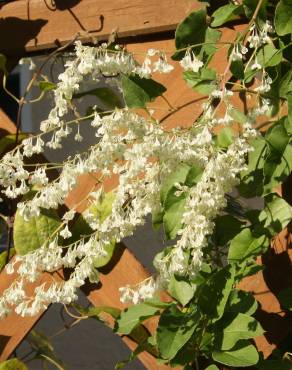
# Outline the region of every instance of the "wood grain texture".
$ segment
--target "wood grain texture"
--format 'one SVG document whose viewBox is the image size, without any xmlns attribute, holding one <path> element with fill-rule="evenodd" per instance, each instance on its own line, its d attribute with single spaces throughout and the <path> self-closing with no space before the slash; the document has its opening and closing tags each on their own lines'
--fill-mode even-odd
<svg viewBox="0 0 292 370">
<path fill-rule="evenodd" d="M 4 132 L 11 133 L 11 134 L 16 133 L 16 127 L 15 125 L 10 119 L 5 112 L 1 109 L 0 110 L 0 130 L 3 130 Z"/>
<path fill-rule="evenodd" d="M 0 361 L 6 360 L 12 353 L 17 346 L 25 337 L 33 327 L 40 318 L 43 313 L 40 313 L 39 315 L 31 317 L 21 317 L 15 313 L 11 313 L 4 319 L 0 320 Z M 34 289 L 37 285 L 40 285 L 46 282 L 49 283 L 55 280 L 60 280 L 60 275 L 55 273 L 56 274 L 43 273 L 39 278 L 36 283 L 27 285 L 27 293 L 33 295 Z M 0 294 L 2 295 L 3 291 L 15 280 L 16 274 L 9 275 L 3 270 L 0 274 Z"/>
<path fill-rule="evenodd" d="M 258 259 L 258 264 L 265 266 L 264 270 L 246 278 L 239 284 L 239 288 L 252 293 L 259 304 L 259 308 L 256 314 L 257 319 L 259 320 L 265 331 L 264 335 L 255 338 L 255 342 L 258 349 L 263 352 L 264 357 L 267 358 L 272 352 L 292 330 L 292 325 L 291 316 L 282 310 L 280 303 L 277 297 L 280 291 L 288 288 L 292 288 L 292 249 L 292 241 L 291 228 L 287 227 L 274 238 L 270 250 L 263 256 Z"/>
<path fill-rule="evenodd" d="M 128 249 L 122 244 L 120 244 L 110 264 L 101 270 L 100 277 L 100 282 L 97 286 L 91 285 L 84 286 L 83 290 L 91 303 L 95 306 L 112 306 L 121 309 L 125 309 L 128 305 L 121 303 L 119 296 L 119 289 L 121 286 L 134 285 L 149 277 L 149 273 Z M 163 370 L 170 369 L 170 367 L 165 365 L 159 365 L 154 357 L 146 352 L 142 352 L 139 356 L 139 358 L 146 368 L 152 370 L 152 369 Z M 146 328 L 153 333 L 157 325 L 157 320 L 155 319 L 149 319 L 145 324 Z M 133 350 L 138 345 L 128 337 L 126 336 L 122 336 L 123 341 Z M 110 317 L 106 317 L 109 325 L 113 327 L 114 323 Z"/>
<path fill-rule="evenodd" d="M 66 0 L 61 1 L 41 0 L 17 0 L 4 5 L 1 9 L 0 30 L 2 35 L 9 34 L 9 38 L 2 37 L 0 43 L 0 51 L 9 54 L 18 54 L 24 52 L 51 48 L 69 41 L 75 36 L 77 32 L 81 32 L 83 40 L 90 39 L 91 36 L 96 36 L 101 40 L 105 40 L 113 31 L 117 32 L 119 37 L 124 37 L 151 34 L 164 31 L 174 30 L 176 26 L 191 10 L 196 9 L 202 5 L 192 0 L 150 0 L 146 1 L 142 0 Z"/>
</svg>

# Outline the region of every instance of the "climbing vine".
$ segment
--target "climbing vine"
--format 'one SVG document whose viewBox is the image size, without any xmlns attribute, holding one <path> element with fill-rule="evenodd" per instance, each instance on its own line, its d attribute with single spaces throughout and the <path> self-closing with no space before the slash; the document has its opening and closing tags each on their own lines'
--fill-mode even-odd
<svg viewBox="0 0 292 370">
<path fill-rule="evenodd" d="M 244 278 L 255 274 L 264 268 L 257 263 L 257 257 L 267 253 L 273 240 L 292 220 L 292 208 L 275 190 L 290 175 L 292 163 L 292 56 L 292 4 L 291 0 L 261 1 L 244 0 L 243 2 L 231 1 L 215 9 L 213 2 L 202 3 L 200 10 L 191 13 L 176 27 L 174 52 L 153 49 L 145 50 L 144 61 L 139 65 L 134 54 L 114 41 L 86 47 L 78 40 L 74 42 L 74 55 L 69 57 L 57 83 L 51 81 L 38 70 L 34 75 L 32 84 L 38 83 L 41 98 L 49 94 L 53 97 L 54 105 L 47 118 L 40 123 L 40 131 L 33 135 L 19 134 L 4 138 L 0 171 L 2 202 L 17 201 L 13 227 L 13 246 L 1 256 L 3 266 L 14 252 L 14 258 L 5 266 L 7 273 L 15 273 L 17 277 L 0 298 L 0 314 L 3 318 L 13 310 L 21 316 L 35 315 L 56 302 L 73 306 L 83 317 L 99 317 L 104 311 L 114 317 L 116 333 L 129 336 L 139 344 L 128 360 L 116 366 L 120 368 L 144 351 L 151 353 L 159 362 L 189 369 L 217 370 L 222 365 L 233 368 L 254 366 L 259 369 L 291 369 L 291 363 L 285 354 L 279 351 L 266 361 L 251 340 L 265 332 L 255 317 L 258 304 L 253 295 L 240 289 L 239 284 Z M 93 283 L 99 280 L 99 269 L 108 264 L 123 238 L 134 234 L 137 227 L 143 224 L 150 214 L 154 229 L 162 229 L 166 240 L 152 262 L 157 273 L 135 286 L 120 286 L 121 301 L 131 305 L 122 312 L 110 307 L 87 309 L 75 305 L 76 291 L 88 280 Z M 182 77 L 190 88 L 202 96 L 202 113 L 186 127 L 167 128 L 157 117 L 153 101 L 159 97 L 165 98 L 166 87 L 152 78 L 153 73 L 172 74 L 175 63 L 182 71 Z M 71 135 L 77 143 L 83 140 L 82 132 L 90 124 L 95 130 L 96 142 L 83 152 L 79 152 L 59 163 L 40 163 L 33 158 L 47 150 L 57 151 Z M 96 178 L 96 184 L 83 200 L 88 206 L 82 213 L 78 212 L 79 203 L 64 211 L 67 196 L 76 187 L 78 176 L 89 173 Z M 27 282 L 35 282 L 43 271 L 53 272 L 61 268 L 70 268 L 72 272 L 66 281 L 40 284 L 31 296 L 26 289 Z M 97 96 L 108 107 L 88 106 L 86 115 L 79 114 L 78 103 L 86 95 Z M 238 21 L 243 21 L 233 40 L 221 41 L 222 28 Z M 156 332 L 150 334 L 143 325 L 144 320 L 155 316 L 159 318 Z M 226 55 L 226 67 L 223 73 L 218 73 L 214 59 L 223 51 Z M 103 183 L 116 174 L 119 179 L 117 187 L 111 192 L 106 192 Z M 285 309 L 292 309 L 290 291 L 283 291 L 280 298 Z M 259 196 L 264 206 L 252 209 L 245 200 Z M 30 102 L 26 95 L 18 101 L 21 106 Z M 11 224 L 11 217 L 2 214 L 2 221 Z M 1 66 L 6 80 L 5 60 L 2 55 Z M 168 114 L 176 112 L 177 108 L 169 105 Z M 161 300 L 161 292 L 167 292 L 168 299 Z M 106 82 L 106 87 L 98 86 L 101 80 Z"/>
</svg>

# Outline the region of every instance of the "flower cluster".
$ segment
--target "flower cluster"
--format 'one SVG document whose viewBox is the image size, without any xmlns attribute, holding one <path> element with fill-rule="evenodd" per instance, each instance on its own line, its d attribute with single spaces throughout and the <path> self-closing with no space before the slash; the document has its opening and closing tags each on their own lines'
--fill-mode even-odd
<svg viewBox="0 0 292 370">
<path fill-rule="evenodd" d="M 26 139 L 12 151 L 5 155 L 0 164 L 0 184 L 6 197 L 15 198 L 29 192 L 35 185 L 34 195 L 18 203 L 18 214 L 26 220 L 40 216 L 42 209 L 57 209 L 64 204 L 68 195 L 76 185 L 78 177 L 83 174 L 99 174 L 102 181 L 113 174 L 119 175 L 119 183 L 114 192 L 111 213 L 104 218 L 97 217 L 93 210 L 99 203 L 104 193 L 102 185 L 88 194 L 91 206 L 82 215 L 92 232 L 71 243 L 72 231 L 69 224 L 77 217 L 74 207 L 63 215 L 60 228 L 37 250 L 15 258 L 7 267 L 7 273 L 16 272 L 20 277 L 3 294 L 0 300 L 0 315 L 4 316 L 12 307 L 20 315 L 35 315 L 53 302 L 70 303 L 76 299 L 76 289 L 83 285 L 86 279 L 96 280 L 95 262 L 97 258 L 108 256 L 107 246 L 114 241 L 119 242 L 124 238 L 133 234 L 136 228 L 144 223 L 147 215 L 157 210 L 164 178 L 175 171 L 178 165 L 184 163 L 190 166 L 198 166 L 204 170 L 197 184 L 189 187 L 176 183 L 176 196 L 185 193 L 186 201 L 177 243 L 155 259 L 157 275 L 134 287 L 125 286 L 120 289 L 123 302 L 131 301 L 135 303 L 153 296 L 158 289 L 166 287 L 173 274 L 193 276 L 200 270 L 204 256 L 204 249 L 214 228 L 214 219 L 226 206 L 226 195 L 237 182 L 238 175 L 245 169 L 245 157 L 250 150 L 249 141 L 256 134 L 251 125 L 255 118 L 264 111 L 262 102 L 253 110 L 232 144 L 224 151 L 214 145 L 214 127 L 218 125 L 229 125 L 233 122 L 230 98 L 234 94 L 224 86 L 213 90 L 203 106 L 203 115 L 188 129 L 177 128 L 169 131 L 151 116 L 146 118 L 126 108 L 115 110 L 106 114 L 94 112 L 91 116 L 91 126 L 95 129 L 96 143 L 83 152 L 64 160 L 56 179 L 49 181 L 50 164 L 43 164 L 29 170 L 24 160 L 43 151 L 46 144 L 51 150 L 62 146 L 62 139 L 72 133 L 72 124 L 79 124 L 78 119 L 66 122 L 65 117 L 71 107 L 70 102 L 89 76 L 97 82 L 100 77 L 134 73 L 144 78 L 149 78 L 153 72 L 169 73 L 173 67 L 168 64 L 165 54 L 156 50 L 149 50 L 142 65 L 138 65 L 131 54 L 123 49 L 108 50 L 106 46 L 88 47 L 76 42 L 76 58 L 67 62 L 65 71 L 58 77 L 60 81 L 54 91 L 54 106 L 46 120 L 41 123 L 41 134 Z M 62 267 L 75 268 L 67 281 L 42 284 L 35 288 L 32 296 L 25 291 L 25 282 L 36 282 L 43 271 L 52 272 Z M 198 72 L 204 65 L 190 49 L 179 64 L 187 71 Z M 236 45 L 232 58 L 241 59 L 246 52 L 245 47 Z M 224 115 L 220 117 L 214 102 L 219 100 L 225 107 Z M 271 82 L 268 75 L 263 74 L 262 86 L 266 91 Z M 79 130 L 75 138 L 78 142 L 82 139 Z M 252 29 L 253 40 L 255 44 L 256 31 Z"/>
</svg>

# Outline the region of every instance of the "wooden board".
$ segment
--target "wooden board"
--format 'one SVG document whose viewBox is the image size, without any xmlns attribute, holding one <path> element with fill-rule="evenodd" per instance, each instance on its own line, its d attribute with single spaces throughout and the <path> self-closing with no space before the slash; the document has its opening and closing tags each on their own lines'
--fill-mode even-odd
<svg viewBox="0 0 292 370">
<path fill-rule="evenodd" d="M 16 133 L 16 127 L 15 125 L 10 119 L 5 112 L 1 109 L 0 110 L 0 131 L 2 136 L 2 132 L 3 132 L 12 133 L 10 134 Z"/>
<path fill-rule="evenodd" d="M 119 301 L 119 287 L 128 284 L 136 284 L 150 275 L 130 251 L 122 244 L 120 244 L 111 264 L 103 269 L 100 275 L 101 284 L 95 285 L 87 285 L 82 290 L 87 296 L 90 302 L 95 306 L 106 305 L 122 309 L 127 307 Z M 13 352 L 16 347 L 25 337 L 44 313 L 43 312 L 33 317 L 22 317 L 13 313 L 3 320 L 0 321 L 0 361 L 7 359 Z M 165 370 L 170 368 L 167 366 L 157 364 L 156 359 L 146 352 L 139 354 L 139 359 L 147 369 Z M 36 286 L 45 282 L 49 283 L 54 280 L 61 281 L 63 274 L 62 271 L 53 274 L 43 273 L 37 282 L 28 286 L 28 290 L 31 295 Z M 16 276 L 14 275 L 7 275 L 4 269 L 0 275 L 0 294 L 12 283 Z M 122 339 L 133 351 L 136 347 L 136 343 L 124 335 Z M 156 320 L 149 320 L 147 327 L 152 332 L 156 325 Z"/>
<path fill-rule="evenodd" d="M 2 5 L 1 11 L 0 28 L 1 35 L 9 35 L 9 39 L 3 36 L 0 41 L 0 52 L 10 55 L 50 48 L 66 43 L 74 37 L 77 32 L 81 32 L 83 40 L 90 39 L 91 36 L 96 36 L 104 41 L 113 31 L 117 32 L 119 37 L 124 37 L 142 35 L 174 30 L 179 22 L 193 9 L 197 9 L 201 5 L 192 0 L 147 0 L 97 0 L 18 0 Z M 84 31 L 88 32 L 87 36 Z"/>
<path fill-rule="evenodd" d="M 128 249 L 122 244 L 118 246 L 118 250 L 110 264 L 101 270 L 100 279 L 101 288 L 87 285 L 82 289 L 91 303 L 95 306 L 112 306 L 121 309 L 125 309 L 128 305 L 121 303 L 119 297 L 119 288 L 128 284 L 134 285 L 149 277 L 149 273 Z M 139 358 L 146 368 L 152 370 L 152 369 L 163 370 L 170 369 L 170 367 L 165 365 L 159 365 L 156 360 L 156 359 L 146 352 L 142 352 L 139 356 Z M 153 333 L 157 325 L 157 320 L 155 319 L 149 319 L 145 324 L 148 330 Z M 136 348 L 136 343 L 126 336 L 121 337 L 132 350 Z M 111 326 L 113 326 L 114 322 L 108 318 Z"/>
<path fill-rule="evenodd" d="M 17 313 L 12 313 L 4 319 L 0 320 L 0 361 L 6 360 L 12 353 L 17 346 L 24 338 L 29 332 L 44 313 L 40 313 L 39 315 L 31 317 L 22 317 L 16 314 Z M 35 284 L 29 284 L 27 287 L 29 294 L 33 293 L 35 286 L 43 283 L 52 281 L 52 275 L 55 280 L 60 280 L 60 276 L 56 274 L 51 275 L 47 273 L 43 273 Z M 3 270 L 0 275 L 0 294 L 15 280 L 16 274 L 9 275 Z"/>
</svg>

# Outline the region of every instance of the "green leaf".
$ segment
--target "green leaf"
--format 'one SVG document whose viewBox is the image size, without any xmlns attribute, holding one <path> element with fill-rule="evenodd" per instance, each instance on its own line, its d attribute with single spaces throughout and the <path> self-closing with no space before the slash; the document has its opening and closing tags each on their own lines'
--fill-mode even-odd
<svg viewBox="0 0 292 370">
<path fill-rule="evenodd" d="M 159 96 L 160 96 L 167 90 L 164 86 L 157 82 L 151 79 L 141 78 L 137 76 L 130 76 L 122 75 L 121 81 L 123 93 L 126 105 L 130 108 L 145 108 L 147 103 L 155 100 Z"/>
<path fill-rule="evenodd" d="M 291 93 L 287 95 L 287 99 L 288 111 L 288 119 L 291 126 L 292 124 L 292 93 Z"/>
<path fill-rule="evenodd" d="M 3 270 L 6 264 L 6 261 L 8 253 L 6 249 L 5 251 L 3 251 L 0 255 L 0 273 Z M 10 259 L 15 253 L 15 248 L 10 248 L 9 255 Z"/>
<path fill-rule="evenodd" d="M 207 370 L 219 370 L 219 369 L 216 365 L 212 364 L 214 365 L 211 365 L 204 369 Z"/>
<path fill-rule="evenodd" d="M 102 223 L 107 217 L 111 215 L 112 211 L 112 205 L 115 199 L 115 192 L 106 192 L 99 201 L 96 201 L 91 204 L 85 212 L 89 212 L 93 218 L 97 218 Z M 84 215 L 80 214 L 72 228 L 72 236 L 70 239 L 70 244 L 78 240 L 83 236 L 91 234 L 93 230 L 88 224 L 85 219 Z M 113 252 L 114 244 L 113 240 L 108 246 L 108 252 L 111 253 Z M 103 260 L 103 258 L 100 259 Z"/>
<path fill-rule="evenodd" d="M 160 312 L 158 308 L 142 303 L 131 306 L 123 311 L 122 311 L 120 316 L 117 320 L 117 332 L 121 334 L 130 334 L 135 327 L 146 319 L 156 315 Z"/>
<path fill-rule="evenodd" d="M 284 122 L 284 126 L 287 133 L 290 138 L 292 137 L 292 121 L 291 116 L 290 118 L 288 113 L 288 116 L 284 116 L 280 121 L 280 122 Z M 292 93 L 287 95 L 287 103 L 289 100 L 290 96 L 292 96 Z M 290 140 L 290 144 L 292 144 L 292 140 Z"/>
<path fill-rule="evenodd" d="M 216 144 L 220 147 L 223 148 L 228 148 L 231 143 L 232 145 L 234 138 L 234 136 L 232 128 L 227 126 L 221 129 L 217 136 Z"/>
<path fill-rule="evenodd" d="M 284 181 L 292 171 L 292 145 L 288 144 L 282 156 L 280 156 L 275 152 L 271 153 L 267 156 L 264 168 L 265 175 L 264 180 L 264 194 L 268 194 L 272 192 L 278 184 L 283 183 Z"/>
<path fill-rule="evenodd" d="M 205 284 L 203 285 L 199 295 L 198 304 L 201 308 L 203 312 L 213 319 L 217 320 L 221 318 L 224 312 L 227 301 L 233 286 L 235 271 L 233 266 L 227 266 L 212 274 Z M 212 302 L 212 304 L 209 303 Z"/>
<path fill-rule="evenodd" d="M 153 297 L 155 298 L 147 299 L 143 303 L 160 309 L 164 309 L 169 307 L 174 304 L 173 303 L 172 301 L 170 302 L 166 302 L 162 301 L 157 297 Z"/>
<path fill-rule="evenodd" d="M 92 233 L 92 229 L 91 228 L 86 221 L 83 215 L 81 214 L 80 213 L 76 221 L 72 227 L 71 229 L 72 235 L 70 239 L 69 238 L 69 243 L 72 243 L 78 240 L 83 236 L 88 235 Z"/>
<path fill-rule="evenodd" d="M 160 209 L 152 212 L 152 225 L 154 229 L 154 230 L 158 230 L 163 223 L 164 210 L 161 207 Z"/>
<path fill-rule="evenodd" d="M 56 84 L 49 81 L 44 80 L 39 82 L 39 86 L 40 90 L 44 91 L 47 92 L 45 91 L 50 91 L 56 88 L 57 86 Z"/>
<path fill-rule="evenodd" d="M 260 370 L 292 370 L 292 366 L 291 362 L 287 360 L 278 359 L 272 360 L 274 359 L 268 359 L 258 364 L 257 367 Z"/>
<path fill-rule="evenodd" d="M 116 320 L 118 319 L 121 313 L 121 310 L 113 307 L 107 306 L 98 306 L 96 307 L 90 307 L 87 309 L 82 308 L 78 308 L 78 312 L 79 311 L 85 315 L 94 318 L 103 319 L 103 314 L 105 313 L 109 315 Z"/>
<path fill-rule="evenodd" d="M 230 70 L 235 77 L 241 80 L 245 79 L 244 78 L 244 65 L 242 60 L 236 60 L 232 61 L 230 66 Z"/>
<path fill-rule="evenodd" d="M 257 301 L 255 299 L 251 293 L 240 290 L 234 289 L 236 290 L 232 290 L 227 303 L 226 310 L 228 312 L 243 313 L 247 315 L 251 315 L 254 314 L 257 309 L 258 305 Z"/>
<path fill-rule="evenodd" d="M 213 28 L 214 27 L 218 27 L 231 20 L 234 19 L 235 16 L 239 14 L 243 11 L 243 6 L 230 3 L 229 3 L 217 9 L 212 15 L 213 20 L 211 24 Z"/>
<path fill-rule="evenodd" d="M 215 221 L 215 233 L 216 243 L 221 246 L 224 246 L 238 234 L 242 229 L 244 225 L 242 222 L 235 218 L 230 215 L 221 215 L 223 216 L 218 216 Z"/>
<path fill-rule="evenodd" d="M 192 363 L 194 362 L 196 358 L 196 354 L 191 344 L 191 339 L 185 346 L 180 349 L 175 357 L 169 361 L 170 368 L 171 367 L 178 368 L 182 369 L 182 365 L 183 366 L 183 370 L 192 370 L 194 369 L 190 366 L 184 366 L 188 363 Z"/>
<path fill-rule="evenodd" d="M 258 237 L 253 236 L 252 232 L 249 228 L 245 228 L 232 240 L 230 246 L 228 254 L 228 262 L 236 262 L 261 254 L 265 249 L 267 245 L 268 240 L 265 234 Z"/>
<path fill-rule="evenodd" d="M 189 171 L 188 173 L 185 181 L 184 184 L 189 187 L 192 187 L 199 182 L 201 178 L 204 171 L 204 170 L 202 167 L 198 166 L 192 166 Z"/>
<path fill-rule="evenodd" d="M 56 357 L 54 353 L 54 349 L 51 343 L 49 338 L 45 335 L 44 334 L 33 329 L 34 330 L 31 330 L 27 338 L 27 340 L 33 349 L 37 352 L 36 357 L 54 364 L 55 367 L 60 370 L 66 370 L 64 365 L 62 361 Z"/>
<path fill-rule="evenodd" d="M 216 44 L 219 40 L 221 36 L 221 31 L 208 27 L 206 30 L 204 43 L 200 48 L 200 50 L 198 56 L 200 60 L 202 60 L 205 65 L 207 65 L 210 61 L 212 56 L 216 51 L 217 49 Z M 194 48 L 195 52 L 198 48 Z"/>
<path fill-rule="evenodd" d="M 288 170 L 292 167 L 292 159 L 289 154 L 291 149 L 289 143 L 290 138 L 286 128 L 288 122 L 286 117 L 284 117 L 271 127 L 267 132 L 266 136 L 265 136 L 267 144 L 267 156 L 266 156 L 263 170 L 264 176 L 264 189 L 265 193 L 270 193 L 275 186 L 280 182 L 284 180 L 285 178 L 291 171 Z"/>
<path fill-rule="evenodd" d="M 239 281 L 243 279 L 245 277 L 250 276 L 256 274 L 261 271 L 263 271 L 265 267 L 262 265 L 260 265 L 253 261 L 247 260 L 242 263 L 241 262 L 241 267 L 238 271 L 236 275 L 236 279 Z"/>
<path fill-rule="evenodd" d="M 99 268 L 103 267 L 109 263 L 112 257 L 115 250 L 116 245 L 115 241 L 112 241 L 112 242 L 104 246 L 104 250 L 106 254 L 107 255 L 96 257 L 94 258 L 93 263 L 93 264 L 95 268 Z"/>
<path fill-rule="evenodd" d="M 279 293 L 278 298 L 281 304 L 285 309 L 292 310 L 292 288 L 288 288 L 284 290 L 283 290 Z"/>
<path fill-rule="evenodd" d="M 29 333 L 28 340 L 30 344 L 34 349 L 47 352 L 51 352 L 53 351 L 53 347 L 48 337 L 42 333 L 35 330 L 33 330 Z"/>
<path fill-rule="evenodd" d="M 292 15 L 292 5 L 282 0 L 278 4 L 276 8 L 274 23 L 275 21 L 275 28 L 278 35 L 281 36 L 292 33 L 292 21 L 291 23 Z"/>
<path fill-rule="evenodd" d="M 281 63 L 282 59 L 282 51 L 269 44 L 266 44 L 266 45 L 260 48 L 257 54 L 257 60 L 260 65 L 265 67 L 266 68 L 276 66 Z M 246 83 L 250 83 L 257 73 L 257 70 L 253 70 L 250 65 L 245 73 L 245 74 L 244 78 Z M 278 90 L 274 90 L 275 86 L 273 83 L 271 91 L 268 93 L 271 100 L 275 94 L 274 101 L 275 99 L 277 104 L 278 102 L 277 96 L 278 94 Z"/>
<path fill-rule="evenodd" d="M 177 197 L 176 196 L 177 200 L 170 205 L 168 205 L 168 209 L 165 212 L 163 219 L 164 228 L 166 236 L 170 239 L 174 239 L 176 237 L 177 233 L 181 228 L 182 224 L 182 216 L 184 212 L 185 208 L 186 200 L 186 196 L 185 194 L 181 195 L 183 196 Z M 166 202 L 168 198 L 167 197 Z"/>
<path fill-rule="evenodd" d="M 75 93 L 73 97 L 78 99 L 86 95 L 96 96 L 98 99 L 108 107 L 112 109 L 116 108 L 121 108 L 124 106 L 123 105 L 120 98 L 116 92 L 112 89 L 107 87 L 100 87 L 91 90 L 76 94 Z"/>
<path fill-rule="evenodd" d="M 86 212 L 89 212 L 93 217 L 98 219 L 101 223 L 105 221 L 105 219 L 111 215 L 112 211 L 112 205 L 114 201 L 116 196 L 114 192 L 108 192 L 103 195 L 102 199 L 97 202 L 92 203 Z M 69 242 L 71 243 L 81 238 L 81 236 L 88 235 L 92 233 L 92 229 L 85 220 L 84 216 L 80 215 L 74 225 L 72 231 L 72 237 Z M 108 264 L 112 257 L 115 250 L 116 246 L 115 240 L 112 240 L 109 244 L 105 245 L 104 248 L 106 255 L 94 258 L 94 268 L 100 268 Z"/>
<path fill-rule="evenodd" d="M 275 48 L 271 45 L 270 44 L 266 44 L 265 46 L 261 48 L 257 54 L 258 62 L 260 64 L 263 66 L 268 67 L 275 66 L 282 62 L 282 51 Z"/>
<path fill-rule="evenodd" d="M 1 363 L 0 366 L 0 370 L 29 370 L 27 366 L 22 362 L 16 358 L 14 358 L 9 360 L 8 360 Z"/>
<path fill-rule="evenodd" d="M 23 218 L 19 213 L 19 211 L 16 212 L 13 231 L 14 246 L 17 254 L 24 255 L 37 249 L 49 241 L 53 234 L 58 228 L 61 224 L 61 221 L 56 211 L 51 209 L 50 210 L 42 209 L 38 217 L 33 217 L 26 221 Z"/>
<path fill-rule="evenodd" d="M 250 18 L 252 17 L 255 11 L 258 4 L 258 0 L 243 0 L 244 9 L 247 17 Z M 258 14 L 258 17 L 263 19 L 264 21 L 266 18 L 266 9 L 268 1 L 269 0 L 264 0 L 261 5 L 260 10 Z"/>
<path fill-rule="evenodd" d="M 173 297 L 184 306 L 189 303 L 189 301 L 193 298 L 195 291 L 195 287 L 191 284 L 185 279 L 181 277 L 178 277 L 172 276 L 170 280 L 170 282 L 168 288 L 170 295 Z"/>
<path fill-rule="evenodd" d="M 112 205 L 116 197 L 115 193 L 113 192 L 109 192 L 105 193 L 100 202 L 94 203 L 89 207 L 89 211 L 99 218 L 100 222 L 104 222 L 104 221 L 107 217 L 111 215 L 112 211 Z"/>
<path fill-rule="evenodd" d="M 252 317 L 246 314 L 240 313 L 226 313 L 222 319 L 217 324 L 215 327 L 215 331 L 217 334 L 217 344 L 221 350 L 225 351 L 233 348 L 236 343 L 240 340 L 253 338 L 262 335 L 264 331 L 258 321 Z"/>
<path fill-rule="evenodd" d="M 117 308 L 109 306 L 105 306 L 85 307 L 81 306 L 75 303 L 74 308 L 81 314 L 90 318 L 96 319 L 100 321 L 106 321 L 106 315 L 110 315 L 114 320 L 118 319 L 121 313 L 121 310 Z"/>
<path fill-rule="evenodd" d="M 0 155 L 5 154 L 3 153 L 11 149 L 15 146 L 16 140 L 16 134 L 9 134 L 7 135 L 6 135 L 0 139 Z M 18 143 L 19 143 L 23 140 L 28 137 L 28 134 L 24 133 L 19 133 L 18 138 Z"/>
<path fill-rule="evenodd" d="M 265 162 L 265 155 L 267 151 L 267 145 L 264 139 L 259 136 L 250 143 L 253 149 L 248 156 L 248 167 L 247 171 L 243 174 L 241 184 L 237 187 L 241 195 L 248 198 L 249 197 L 260 196 L 263 192 L 264 178 L 263 169 Z"/>
<path fill-rule="evenodd" d="M 177 232 L 181 227 L 182 215 L 184 211 L 186 196 L 184 193 L 179 196 L 176 196 L 177 188 L 173 185 L 177 183 L 184 184 L 190 187 L 195 185 L 201 177 L 203 170 L 200 166 L 190 166 L 184 163 L 182 163 L 175 168 L 171 174 L 167 176 L 161 188 L 160 196 L 163 207 L 161 210 L 153 215 L 153 223 L 154 227 L 160 226 L 163 221 L 164 225 L 164 228 L 167 238 L 172 239 L 176 236 Z"/>
<path fill-rule="evenodd" d="M 205 69 L 201 69 L 197 72 L 189 71 L 183 72 L 183 76 L 188 85 L 194 90 L 202 94 L 206 94 L 207 95 L 209 94 L 215 89 L 216 85 L 216 71 L 212 69 L 208 68 L 203 68 Z"/>
<path fill-rule="evenodd" d="M 158 349 L 160 354 L 163 359 L 171 359 L 175 357 L 178 352 L 189 340 L 193 334 L 195 330 L 199 320 L 200 314 L 196 311 L 195 313 L 189 314 L 179 311 L 177 307 L 173 306 L 164 311 L 161 315 L 157 329 L 157 341 Z"/>
<path fill-rule="evenodd" d="M 228 366 L 232 366 L 236 368 L 239 367 L 246 367 L 256 365 L 259 359 L 259 355 L 256 349 L 253 345 L 248 344 L 244 341 L 240 341 L 234 348 L 228 351 L 214 351 L 212 354 L 213 359 L 218 362 Z"/>
<path fill-rule="evenodd" d="M 200 9 L 200 10 L 190 13 L 178 26 L 175 33 L 175 43 L 176 49 L 180 49 L 185 48 L 192 45 L 204 43 L 205 39 L 205 34 L 207 29 L 206 16 L 206 9 Z M 180 60 L 185 55 L 185 51 L 180 52 L 176 52 L 171 58 L 175 60 Z M 196 55 L 202 47 L 195 48 Z"/>
<path fill-rule="evenodd" d="M 289 143 L 286 147 L 286 148 L 279 162 L 279 158 L 278 157 L 275 161 L 277 165 L 274 169 L 274 171 L 272 174 L 270 181 L 274 181 L 273 183 L 274 187 L 278 184 L 284 182 L 284 181 L 290 174 L 292 170 L 292 143 Z M 270 160 L 270 157 L 267 158 Z M 266 170 L 266 165 L 265 168 Z"/>
<path fill-rule="evenodd" d="M 265 136 L 265 139 L 268 144 L 271 151 L 275 151 L 276 152 L 281 156 L 282 156 L 287 146 L 289 141 L 289 137 L 285 128 L 283 120 L 281 120 L 271 127 L 267 132 Z"/>
<path fill-rule="evenodd" d="M 259 216 L 259 222 L 263 222 L 263 228 L 268 228 L 272 235 L 273 236 L 277 234 L 287 226 L 292 219 L 292 208 L 283 198 L 274 193 L 268 195 L 264 198 L 265 200 L 265 208 L 261 212 Z"/>
<path fill-rule="evenodd" d="M 290 94 L 288 93 L 292 92 L 292 69 L 289 69 L 287 73 L 283 75 L 279 83 L 279 96 L 283 98 L 286 98 L 287 94 Z"/>
<path fill-rule="evenodd" d="M 160 198 L 161 198 L 161 202 L 163 205 L 165 201 L 168 193 L 175 183 L 185 183 L 188 174 L 190 170 L 190 166 L 184 163 L 182 163 L 177 166 L 166 178 L 163 183 L 161 187 Z"/>
<path fill-rule="evenodd" d="M 213 273 L 209 264 L 203 263 L 201 267 L 201 269 L 192 279 L 192 283 L 197 285 L 198 286 L 205 284 L 207 280 L 210 276 Z"/>
</svg>

